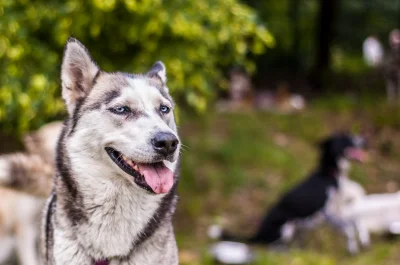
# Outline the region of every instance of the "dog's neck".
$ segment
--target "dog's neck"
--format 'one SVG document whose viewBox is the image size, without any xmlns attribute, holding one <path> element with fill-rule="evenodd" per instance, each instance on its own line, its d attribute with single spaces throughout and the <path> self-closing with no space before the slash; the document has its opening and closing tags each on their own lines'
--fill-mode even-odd
<svg viewBox="0 0 400 265">
<path fill-rule="evenodd" d="M 348 159 L 343 158 L 339 159 L 338 164 L 339 173 L 339 177 L 344 178 L 348 178 L 349 170 L 350 172 L 351 165 Z"/>
<path fill-rule="evenodd" d="M 319 172 L 321 172 L 323 176 L 332 177 L 337 178 L 343 176 L 347 176 L 350 168 L 350 164 L 348 160 L 342 157 L 338 158 L 333 156 L 328 153 L 323 153 L 321 156 L 319 166 Z"/>
</svg>

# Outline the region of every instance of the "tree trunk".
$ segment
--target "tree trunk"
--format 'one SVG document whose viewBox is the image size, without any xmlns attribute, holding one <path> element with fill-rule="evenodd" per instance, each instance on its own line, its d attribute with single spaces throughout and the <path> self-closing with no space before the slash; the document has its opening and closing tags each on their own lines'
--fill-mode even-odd
<svg viewBox="0 0 400 265">
<path fill-rule="evenodd" d="M 289 5 L 288 14 L 290 22 L 292 37 L 292 45 L 291 49 L 292 55 L 294 59 L 293 64 L 294 69 L 297 73 L 300 67 L 300 41 L 301 37 L 300 35 L 299 14 L 299 10 L 301 2 L 301 0 L 290 0 Z"/>
<path fill-rule="evenodd" d="M 311 84 L 314 90 L 317 89 L 321 90 L 324 86 L 323 81 L 323 76 L 330 70 L 331 58 L 331 54 L 330 50 L 335 34 L 335 28 L 334 28 L 337 11 L 340 0 L 319 0 L 320 3 L 318 16 L 317 19 L 317 28 L 315 46 L 316 51 L 315 56 L 315 60 L 314 65 L 311 76 Z"/>
<path fill-rule="evenodd" d="M 397 15 L 398 19 L 397 24 L 397 28 L 400 28 L 400 0 L 398 0 L 397 3 L 397 11 L 398 17 Z"/>
</svg>

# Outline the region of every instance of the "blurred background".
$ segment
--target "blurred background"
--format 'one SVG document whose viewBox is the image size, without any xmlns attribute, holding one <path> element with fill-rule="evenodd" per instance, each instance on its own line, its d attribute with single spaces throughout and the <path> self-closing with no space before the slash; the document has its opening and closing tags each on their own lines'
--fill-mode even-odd
<svg viewBox="0 0 400 265">
<path fill-rule="evenodd" d="M 64 44 L 70 35 L 78 38 L 90 51 L 94 58 L 105 71 L 143 72 L 158 59 L 166 64 L 170 90 L 179 106 L 176 112 L 183 144 L 179 206 L 174 220 L 182 265 L 213 264 L 208 252 L 210 241 L 207 237 L 207 228 L 214 223 L 222 223 L 231 230 L 250 236 L 255 230 L 265 211 L 283 192 L 303 178 L 315 167 L 317 156 L 316 143 L 333 132 L 344 130 L 365 135 L 369 138 L 371 160 L 366 164 L 353 166 L 350 176 L 365 187 L 368 193 L 392 192 L 398 189 L 400 178 L 400 99 L 399 93 L 400 59 L 399 55 L 400 33 L 394 30 L 400 27 L 400 0 L 173 0 L 74 0 L 58 1 L 0 0 L 0 154 L 24 149 L 20 137 L 50 121 L 63 119 L 65 111 L 60 95 L 60 67 Z M 292 248 L 288 253 L 278 253 L 262 248 L 256 249 L 257 257 L 253 264 L 329 265 L 334 264 L 398 264 L 400 260 L 400 241 L 388 241 L 380 237 L 374 238 L 372 247 L 356 257 L 350 257 L 345 250 L 345 239 L 332 229 L 324 226 L 308 235 L 304 246 Z"/>
</svg>

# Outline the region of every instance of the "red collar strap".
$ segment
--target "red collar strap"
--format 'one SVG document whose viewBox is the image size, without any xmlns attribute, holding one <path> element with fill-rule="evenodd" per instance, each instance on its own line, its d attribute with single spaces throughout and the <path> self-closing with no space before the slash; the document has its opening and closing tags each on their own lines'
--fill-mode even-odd
<svg viewBox="0 0 400 265">
<path fill-rule="evenodd" d="M 107 260 L 100 260 L 102 261 L 98 261 L 93 264 L 95 265 L 109 265 L 109 261 Z"/>
</svg>

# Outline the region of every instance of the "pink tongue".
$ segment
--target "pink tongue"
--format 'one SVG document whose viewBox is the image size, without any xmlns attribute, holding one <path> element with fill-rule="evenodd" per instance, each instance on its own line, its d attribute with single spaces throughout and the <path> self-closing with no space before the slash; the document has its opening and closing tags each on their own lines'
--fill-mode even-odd
<svg viewBox="0 0 400 265">
<path fill-rule="evenodd" d="M 349 148 L 347 151 L 347 155 L 349 158 L 357 160 L 361 162 L 363 162 L 367 159 L 365 151 L 362 150 L 357 148 Z"/>
<path fill-rule="evenodd" d="M 146 182 L 152 189 L 155 193 L 159 194 L 164 193 L 168 193 L 171 189 L 174 183 L 173 176 L 173 172 L 161 163 L 151 165 L 147 164 L 140 164 L 139 166 L 140 172 L 144 175 Z"/>
</svg>

